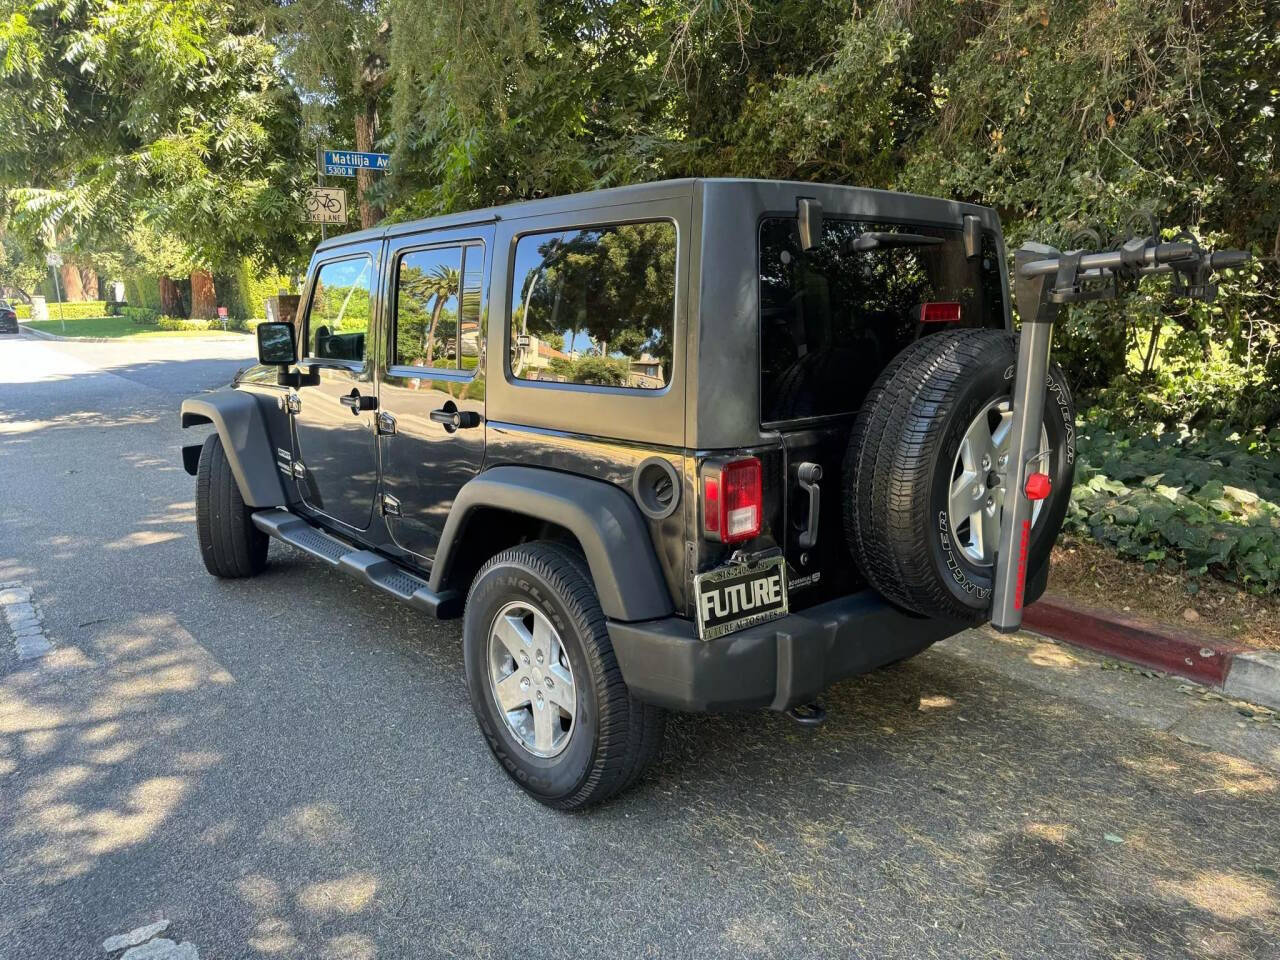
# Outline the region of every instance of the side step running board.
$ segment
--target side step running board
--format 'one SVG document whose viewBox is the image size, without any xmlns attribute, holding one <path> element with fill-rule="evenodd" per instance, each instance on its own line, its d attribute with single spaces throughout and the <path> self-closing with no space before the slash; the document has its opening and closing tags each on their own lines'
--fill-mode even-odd
<svg viewBox="0 0 1280 960">
<path fill-rule="evenodd" d="M 371 551 L 355 548 L 287 510 L 276 508 L 253 513 L 253 524 L 268 535 L 323 561 L 338 570 L 379 589 L 435 617 L 448 618 L 460 614 L 460 598 L 455 591 L 445 590 L 438 594 L 431 590 L 427 582 L 405 570 L 394 562 Z"/>
</svg>

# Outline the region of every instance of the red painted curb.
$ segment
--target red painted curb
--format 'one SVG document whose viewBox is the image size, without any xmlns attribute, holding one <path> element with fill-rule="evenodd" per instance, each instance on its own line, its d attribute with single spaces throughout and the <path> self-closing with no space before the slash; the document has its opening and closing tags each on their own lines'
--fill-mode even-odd
<svg viewBox="0 0 1280 960">
<path fill-rule="evenodd" d="M 1229 672 L 1233 656 L 1250 648 L 1217 639 L 1201 636 L 1163 624 L 1077 603 L 1066 598 L 1047 594 L 1024 611 L 1024 627 L 1036 632 L 1121 659 L 1191 679 L 1206 685 L 1222 687 Z"/>
</svg>

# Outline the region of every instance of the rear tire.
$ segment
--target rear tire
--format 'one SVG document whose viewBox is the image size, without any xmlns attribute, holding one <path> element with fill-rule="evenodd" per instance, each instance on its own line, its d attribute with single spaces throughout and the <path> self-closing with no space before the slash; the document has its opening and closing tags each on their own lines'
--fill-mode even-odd
<svg viewBox="0 0 1280 960">
<path fill-rule="evenodd" d="M 665 725 L 665 711 L 634 698 L 623 681 L 585 559 L 575 547 L 539 540 L 512 548 L 492 558 L 479 572 L 469 592 L 465 610 L 463 649 L 467 686 L 475 715 L 491 751 L 510 777 L 540 803 L 562 810 L 578 809 L 607 800 L 635 782 L 658 753 Z M 492 645 L 502 617 L 530 624 L 528 635 L 551 628 L 562 659 L 553 675 L 542 658 L 536 660 L 537 644 L 528 646 L 529 696 L 547 693 L 541 708 L 549 709 L 556 682 L 571 681 L 573 691 L 571 711 L 558 709 L 554 733 L 538 742 L 534 700 L 506 711 L 499 705 L 496 676 L 515 677 L 522 668 L 513 655 L 505 666 L 495 663 L 507 657 L 503 647 Z"/>
<path fill-rule="evenodd" d="M 245 504 L 218 434 L 214 433 L 207 437 L 202 448 L 197 469 L 197 535 L 203 561 L 209 573 L 220 578 L 241 578 L 255 576 L 265 568 L 270 538 L 252 524 L 252 509 Z"/>
</svg>

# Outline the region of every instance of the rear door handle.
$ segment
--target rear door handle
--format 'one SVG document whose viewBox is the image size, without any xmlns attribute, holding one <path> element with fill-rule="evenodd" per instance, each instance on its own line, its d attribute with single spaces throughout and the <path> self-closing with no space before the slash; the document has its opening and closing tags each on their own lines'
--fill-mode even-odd
<svg viewBox="0 0 1280 960">
<path fill-rule="evenodd" d="M 452 432 L 458 429 L 467 429 L 479 426 L 481 422 L 481 416 L 473 411 L 460 411 L 456 409 L 441 408 L 441 409 L 431 411 L 429 415 L 431 420 L 444 425 L 447 432 Z"/>
<path fill-rule="evenodd" d="M 351 409 L 354 415 L 358 415 L 360 412 L 376 410 L 378 406 L 378 400 L 376 396 L 362 396 L 358 390 L 353 388 L 349 395 L 339 396 L 339 402 Z"/>
</svg>

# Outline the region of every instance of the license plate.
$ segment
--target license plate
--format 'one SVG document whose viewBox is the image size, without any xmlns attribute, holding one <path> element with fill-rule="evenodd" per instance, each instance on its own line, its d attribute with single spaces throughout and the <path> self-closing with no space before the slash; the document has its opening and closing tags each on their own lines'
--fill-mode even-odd
<svg viewBox="0 0 1280 960">
<path fill-rule="evenodd" d="M 711 640 L 744 628 L 777 619 L 788 614 L 787 588 L 784 557 L 779 556 L 758 562 L 754 567 L 735 565 L 723 567 L 697 575 L 695 581 L 698 632 L 700 639 Z"/>
</svg>

